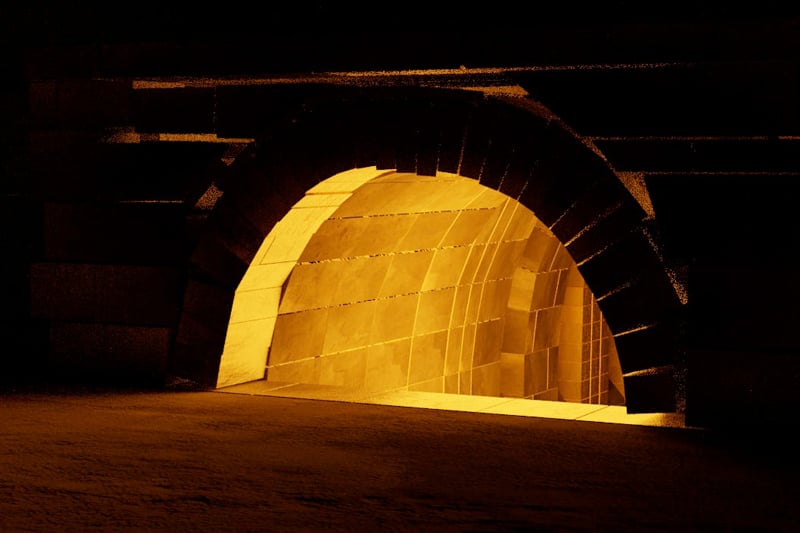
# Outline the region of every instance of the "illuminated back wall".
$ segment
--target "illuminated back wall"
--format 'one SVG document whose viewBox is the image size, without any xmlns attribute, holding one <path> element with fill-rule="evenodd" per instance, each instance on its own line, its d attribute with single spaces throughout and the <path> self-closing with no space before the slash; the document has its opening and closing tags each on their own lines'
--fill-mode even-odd
<svg viewBox="0 0 800 533">
<path fill-rule="evenodd" d="M 376 393 L 397 390 L 407 390 L 609 403 L 609 360 L 613 361 L 612 402 L 623 402 L 622 379 L 609 330 L 568 252 L 530 210 L 503 194 L 455 174 L 438 173 L 434 178 L 370 168 L 341 173 L 315 186 L 268 235 L 237 290 L 217 384 L 223 386 L 251 380 L 345 386 Z"/>
</svg>

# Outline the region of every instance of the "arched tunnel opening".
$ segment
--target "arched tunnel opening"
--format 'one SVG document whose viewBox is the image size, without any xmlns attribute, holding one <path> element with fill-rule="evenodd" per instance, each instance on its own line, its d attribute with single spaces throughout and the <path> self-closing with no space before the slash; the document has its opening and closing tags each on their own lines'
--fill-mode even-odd
<svg viewBox="0 0 800 533">
<path fill-rule="evenodd" d="M 342 387 L 374 395 L 398 390 L 614 405 L 625 405 L 623 376 L 612 333 L 595 298 L 565 246 L 532 211 L 514 199 L 471 178 L 447 172 L 426 176 L 371 167 L 341 172 L 313 186 L 271 230 L 256 253 L 236 291 L 215 387 L 220 388 L 260 380 L 279 386 L 295 384 Z"/>
<path fill-rule="evenodd" d="M 308 397 L 312 391 L 353 390 L 340 398 L 436 396 L 447 402 L 549 400 L 553 407 L 618 407 L 628 413 L 671 413 L 682 408 L 680 349 L 681 301 L 651 232 L 652 210 L 635 182 L 615 172 L 595 149 L 581 140 L 559 119 L 517 97 L 494 97 L 469 91 L 414 90 L 353 97 L 301 110 L 264 132 L 254 123 L 255 142 L 230 161 L 219 182 L 219 193 L 192 254 L 190 272 L 170 365 L 175 376 L 185 375 L 217 390 L 280 390 Z"/>
</svg>

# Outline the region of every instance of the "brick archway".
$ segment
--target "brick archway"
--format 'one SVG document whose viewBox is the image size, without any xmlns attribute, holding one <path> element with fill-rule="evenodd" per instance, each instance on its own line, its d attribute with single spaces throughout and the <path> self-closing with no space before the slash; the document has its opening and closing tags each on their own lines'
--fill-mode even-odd
<svg viewBox="0 0 800 533">
<path fill-rule="evenodd" d="M 594 295 L 613 334 L 624 375 L 628 412 L 670 411 L 675 409 L 673 362 L 679 343 L 680 303 L 646 231 L 647 214 L 603 159 L 573 134 L 566 125 L 523 96 L 490 97 L 479 92 L 429 88 L 335 88 L 328 90 L 289 96 L 252 146 L 237 159 L 221 186 L 224 191 L 195 249 L 172 364 L 211 384 L 218 367 L 235 288 L 269 230 L 317 183 L 342 171 L 367 166 L 432 176 L 438 170 L 478 180 L 481 184 L 512 197 L 535 213 L 565 245 Z"/>
</svg>

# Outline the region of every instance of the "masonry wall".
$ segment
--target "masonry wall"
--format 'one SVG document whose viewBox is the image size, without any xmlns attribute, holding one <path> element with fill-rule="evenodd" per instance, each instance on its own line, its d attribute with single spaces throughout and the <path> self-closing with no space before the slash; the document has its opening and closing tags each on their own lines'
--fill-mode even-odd
<svg viewBox="0 0 800 533">
<path fill-rule="evenodd" d="M 240 92 L 199 87 L 183 88 L 167 95 L 161 90 L 134 89 L 126 75 L 138 73 L 203 71 L 203 62 L 181 63 L 175 49 L 169 61 L 154 63 L 155 49 L 85 46 L 51 55 L 44 52 L 25 64 L 15 56 L 2 89 L 2 212 L 4 260 L 0 328 L 7 381 L 34 380 L 49 373 L 61 380 L 80 350 L 122 362 L 116 376 L 153 375 L 135 362 L 139 356 L 163 369 L 165 360 L 180 361 L 182 355 L 167 356 L 167 346 L 188 346 L 188 339 L 205 339 L 212 352 L 221 332 L 208 328 L 231 302 L 232 290 L 218 279 L 240 276 L 246 267 L 230 247 L 215 248 L 206 241 L 202 253 L 215 258 L 214 274 L 194 272 L 186 253 L 203 233 L 199 223 L 207 212 L 195 209 L 196 202 L 222 172 L 231 144 L 185 140 L 162 142 L 158 134 L 220 127 L 229 132 L 271 116 L 265 107 L 247 118 L 214 115 L 214 105 L 248 104 Z M 790 420 L 795 404 L 798 342 L 790 326 L 796 322 L 789 302 L 797 295 L 792 239 L 798 228 L 791 190 L 797 167 L 791 139 L 783 138 L 777 152 L 766 151 L 771 165 L 762 175 L 757 151 L 737 151 L 737 142 L 701 142 L 707 151 L 688 151 L 686 158 L 659 159 L 662 172 L 680 163 L 707 173 L 681 176 L 653 173 L 644 178 L 658 215 L 648 228 L 658 230 L 667 243 L 662 252 L 679 277 L 690 280 L 690 311 L 685 322 L 678 322 L 678 340 L 686 341 L 689 387 L 687 410 L 698 424 L 715 423 L 738 406 L 752 419 Z M 797 70 L 763 68 L 768 84 L 748 69 L 679 71 L 692 82 L 683 86 L 661 71 L 620 78 L 602 73 L 608 87 L 590 83 L 592 72 L 561 73 L 548 79 L 547 71 L 524 77 L 523 85 L 546 100 L 549 96 L 562 104 L 574 127 L 596 132 L 665 134 L 685 133 L 682 124 L 704 134 L 796 135 L 797 114 L 778 105 L 797 85 Z M 675 323 L 616 339 L 627 350 L 652 339 L 674 352 Z M 673 375 L 640 376 L 626 373 L 626 391 L 642 398 L 661 383 L 668 389 Z M 580 97 L 583 107 L 569 108 L 568 97 L 583 96 L 561 88 L 592 87 L 616 103 L 583 115 L 591 101 Z M 637 110 L 655 108 L 662 112 L 614 115 L 645 82 L 665 88 L 635 102 Z M 650 303 L 612 297 L 603 300 L 604 311 L 630 306 L 632 316 Z M 611 268 L 587 267 L 593 286 L 602 285 Z M 660 156 L 645 148 L 627 168 L 637 170 L 636 162 Z M 130 132 L 138 142 L 101 142 L 112 133 L 122 139 Z M 216 302 L 220 305 L 199 304 L 186 314 L 186 301 Z M 742 292 L 743 278 L 763 288 Z M 619 79 L 630 81 L 627 92 L 614 89 Z M 144 282 L 160 288 L 156 293 L 138 290 Z M 612 156 L 615 139 L 599 142 Z M 109 305 L 111 299 L 127 302 L 125 310 Z M 651 360 L 654 367 L 666 360 L 662 352 Z M 182 301 L 185 310 L 178 322 L 174 316 Z M 148 309 L 147 301 L 159 302 L 158 310 Z M 745 87 L 744 97 L 728 87 Z M 91 368 L 74 368 L 76 378 Z M 127 236 L 120 240 L 108 238 L 110 233 Z M 209 369 L 196 368 L 198 377 Z"/>
<path fill-rule="evenodd" d="M 258 124 L 285 124 L 286 114 L 269 115 L 283 105 L 304 107 L 303 98 L 331 98 L 323 114 L 310 114 L 312 137 L 281 138 L 273 151 L 286 143 L 291 154 L 312 143 L 327 158 L 328 120 L 335 125 L 362 89 L 352 89 L 341 103 L 330 87 L 315 87 L 295 94 L 280 86 L 230 88 L 221 98 L 203 89 L 151 89 L 149 84 L 57 79 L 31 81 L 29 88 L 28 158 L 33 214 L 40 228 L 38 252 L 26 264 L 31 322 L 44 326 L 41 342 L 46 370 L 56 378 L 160 383 L 180 376 L 206 383 L 212 382 L 225 330 L 233 292 L 260 241 L 257 232 L 280 219 L 281 208 L 306 189 L 281 176 L 300 173 L 306 181 L 318 175 L 317 162 L 291 157 L 298 168 L 269 169 L 283 181 L 273 183 L 250 175 L 246 164 L 231 166 Z M 450 91 L 426 90 L 408 100 L 379 89 L 376 104 L 385 123 L 370 115 L 367 124 L 381 128 L 380 144 L 371 146 L 365 133 L 353 139 L 365 157 L 405 169 L 412 160 L 419 171 L 462 165 L 462 171 L 507 194 L 524 194 L 552 223 L 572 202 L 570 195 L 581 195 L 582 202 L 557 224 L 561 237 L 579 232 L 587 216 L 610 211 L 614 216 L 575 240 L 571 251 L 584 259 L 636 225 L 641 212 L 632 199 L 609 207 L 587 203 L 595 193 L 626 194 L 600 162 L 578 162 L 586 149 L 557 124 L 548 130 L 545 139 L 509 136 L 507 129 L 525 127 L 527 121 L 510 118 L 493 105 L 479 110 L 464 146 L 463 122 L 482 99 L 465 92 L 449 101 Z M 521 168 L 503 177 L 502 165 L 523 164 L 550 143 L 557 148 L 535 184 L 529 187 Z M 585 272 L 608 289 L 628 275 L 592 258 Z M 430 134 L 446 135 L 438 146 L 434 138 L 418 137 L 419 147 L 406 144 L 417 113 Z M 625 362 L 629 366 L 651 365 L 664 354 L 638 350 Z M 669 409 L 672 399 L 668 380 L 645 393 Z M 615 327 L 627 328 L 643 318 L 616 305 Z M 535 152 L 503 162 L 515 149 L 501 144 L 534 142 Z M 434 95 L 447 105 L 432 115 L 426 113 L 425 95 Z M 610 185 L 584 191 L 598 171 Z M 248 190 L 262 191 L 275 187 L 263 207 Z M 255 107 L 257 121 L 246 107 L 233 105 L 239 96 Z M 350 158 L 349 145 L 329 148 L 341 158 Z M 213 124 L 202 119 L 209 106 L 218 110 Z M 223 200 L 205 205 L 203 200 L 216 190 Z M 541 128 L 541 119 L 534 114 L 528 127 Z M 180 133 L 210 127 L 212 134 Z M 499 360 L 493 361 L 494 375 L 499 380 Z M 562 172 L 577 188 L 567 187 Z M 237 137 L 221 138 L 220 130 Z"/>
</svg>

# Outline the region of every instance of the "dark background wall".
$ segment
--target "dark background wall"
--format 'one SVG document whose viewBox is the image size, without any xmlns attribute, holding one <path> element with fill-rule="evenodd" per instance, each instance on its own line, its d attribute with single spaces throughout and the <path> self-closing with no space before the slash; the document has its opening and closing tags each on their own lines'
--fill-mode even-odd
<svg viewBox="0 0 800 533">
<path fill-rule="evenodd" d="M 795 332 L 800 285 L 795 257 L 798 229 L 795 201 L 800 149 L 800 19 L 796 9 L 777 2 L 746 6 L 703 3 L 658 5 L 627 2 L 521 7 L 501 2 L 471 10 L 446 4 L 407 3 L 371 9 L 325 2 L 255 9 L 233 3 L 207 11 L 196 6 L 131 4 L 126 7 L 31 3 L 5 5 L 0 12 L 3 35 L 0 139 L 0 240 L 4 259 L 0 268 L 0 335 L 5 383 L 71 380 L 161 384 L 181 365 L 180 335 L 217 335 L 178 321 L 187 296 L 226 302 L 227 294 L 212 283 L 199 284 L 187 269 L 193 253 L 217 254 L 220 270 L 239 268 L 230 251 L 195 250 L 207 212 L 196 201 L 224 171 L 222 160 L 242 147 L 236 143 L 158 142 L 147 134 L 207 131 L 216 118 L 206 111 L 213 91 L 199 86 L 185 90 L 181 99 L 158 102 L 159 92 L 133 91 L 130 79 L 153 77 L 247 77 L 357 70 L 511 68 L 501 74 L 483 73 L 476 84 L 519 84 L 604 154 L 615 171 L 632 174 L 650 193 L 665 262 L 689 291 L 683 335 L 687 416 L 700 424 L 785 423 L 800 404 L 800 343 Z M 108 144 L 99 140 L 119 131 L 145 132 L 144 142 Z M 225 312 L 208 305 L 197 313 Z M 402 83 L 423 83 L 422 75 Z M 200 377 L 209 369 L 189 369 Z"/>
</svg>

